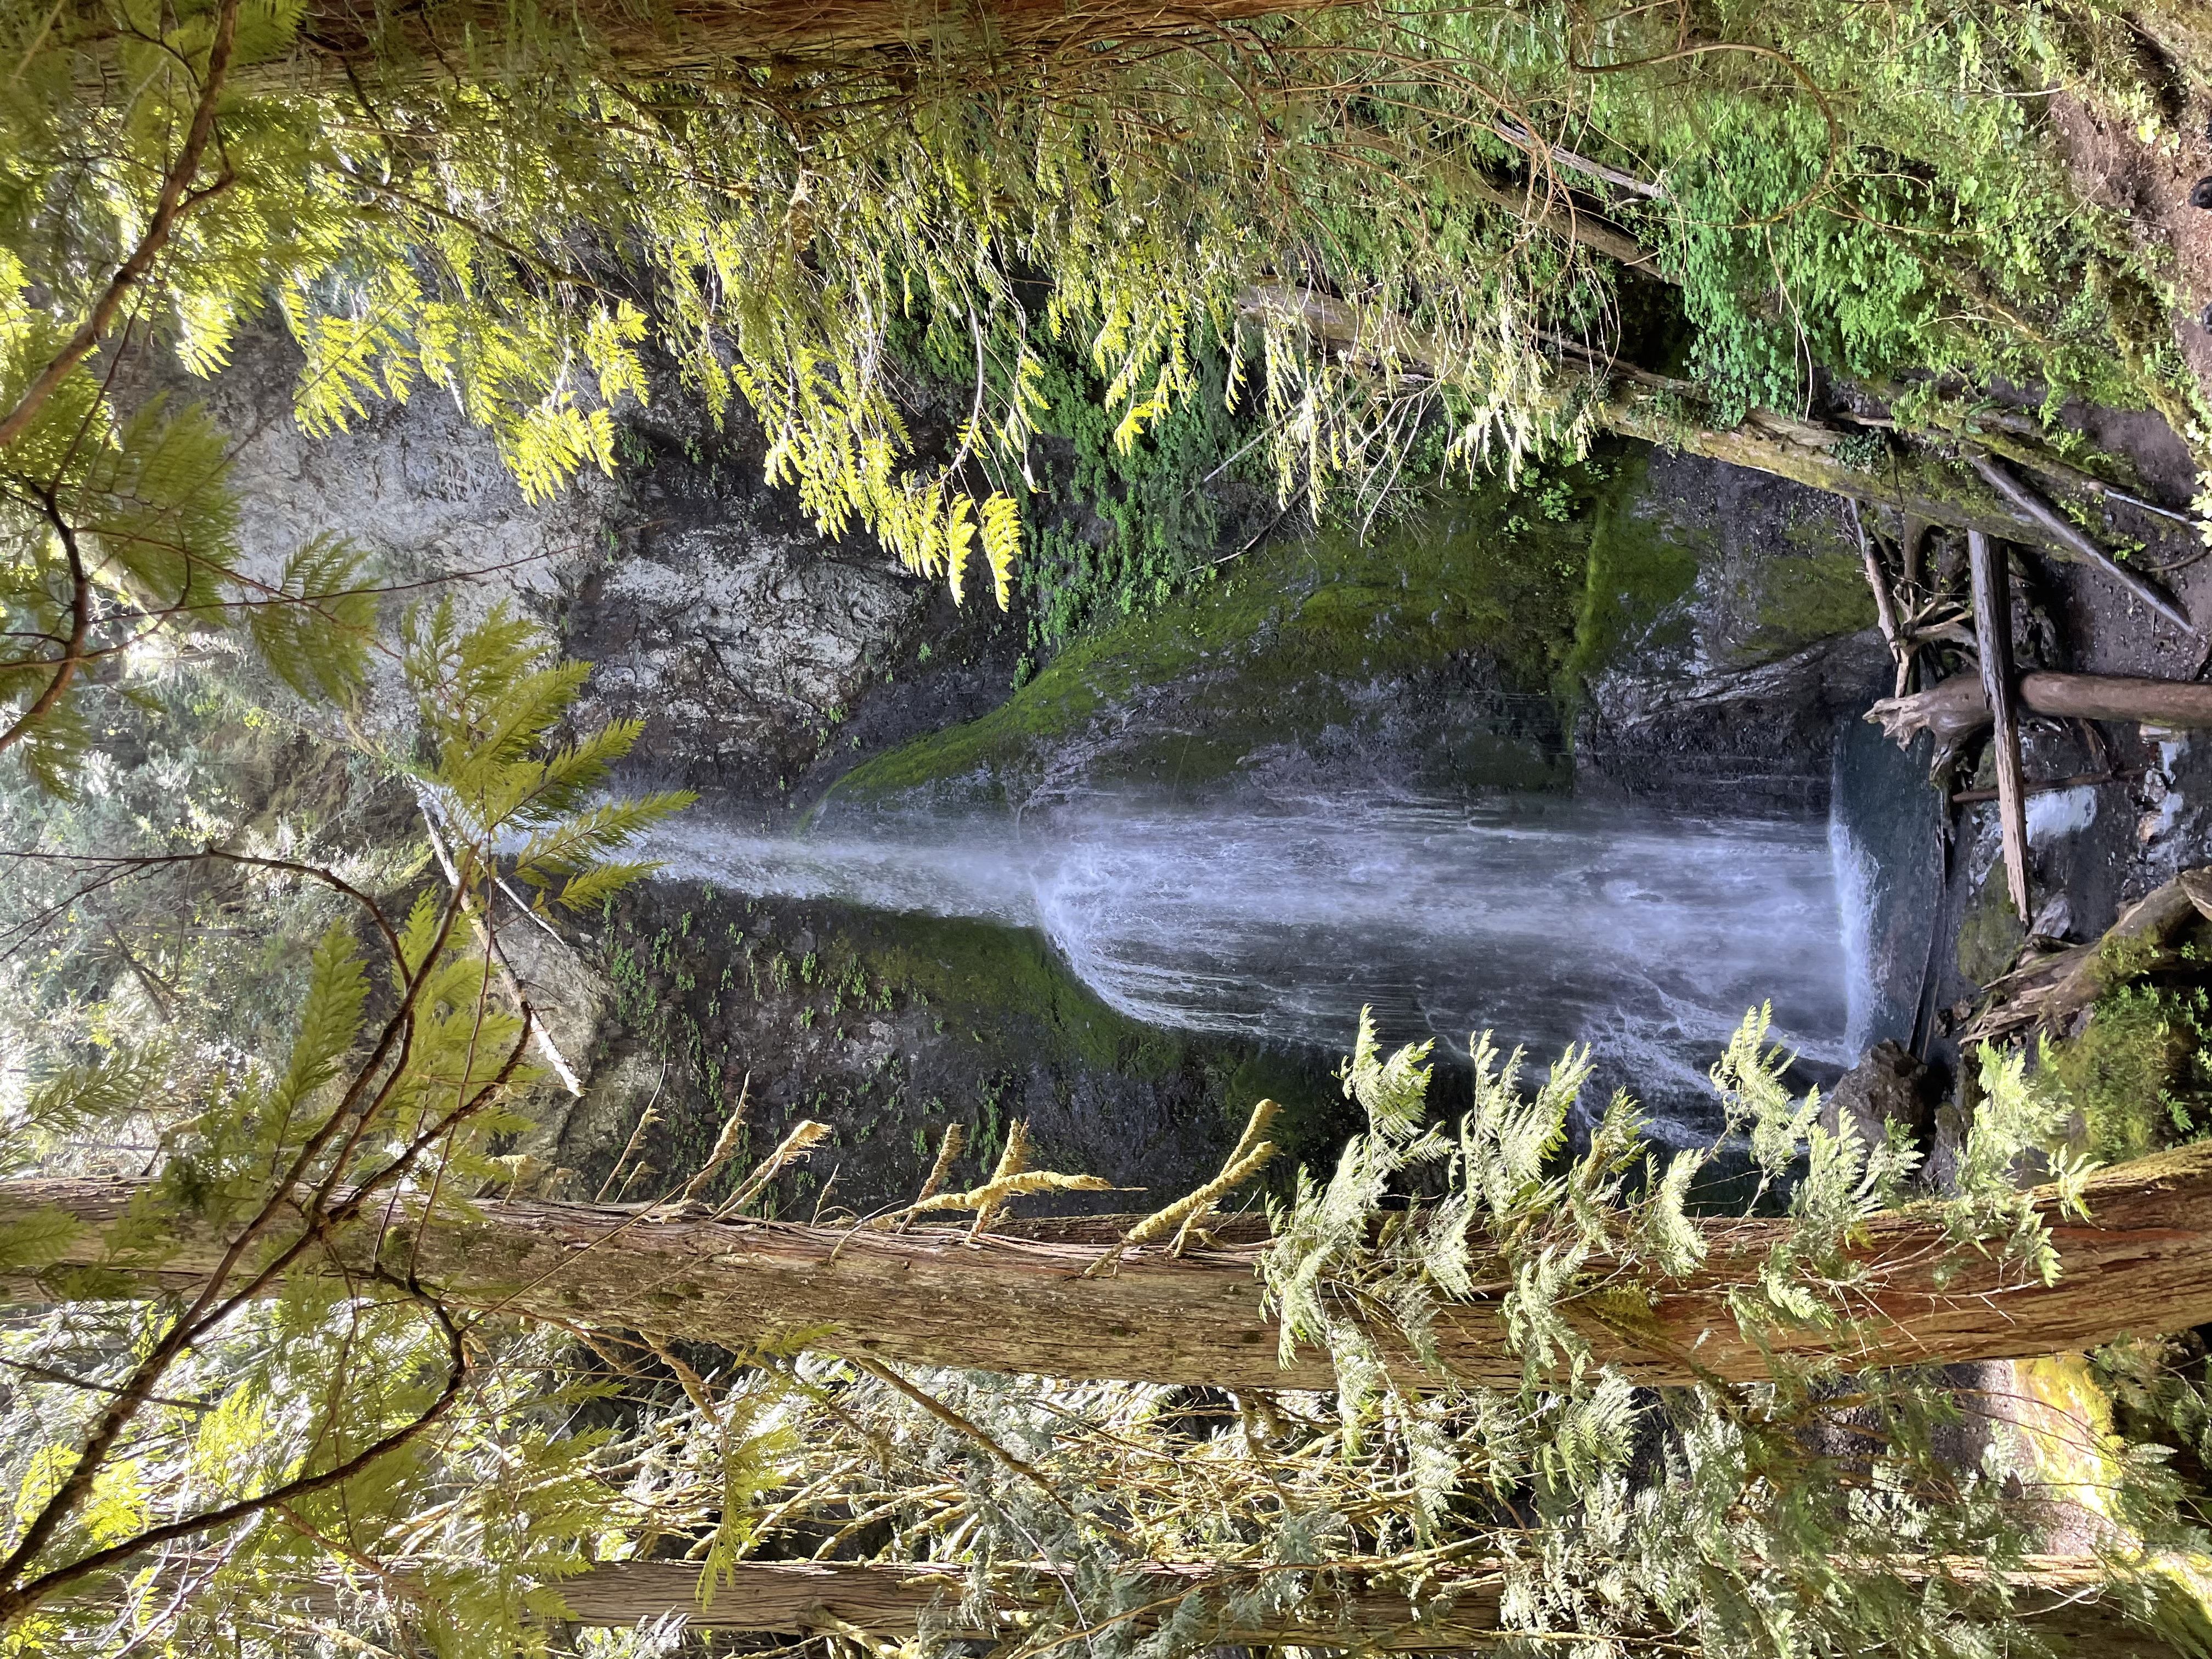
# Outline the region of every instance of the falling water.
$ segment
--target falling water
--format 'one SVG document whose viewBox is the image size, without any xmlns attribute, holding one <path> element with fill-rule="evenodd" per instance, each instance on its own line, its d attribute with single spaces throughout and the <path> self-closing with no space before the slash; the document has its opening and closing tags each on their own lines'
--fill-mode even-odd
<svg viewBox="0 0 2212 1659">
<path fill-rule="evenodd" d="M 1749 1006 L 1771 1000 L 1778 1036 L 1818 1063 L 1843 1063 L 1849 988 L 1829 837 L 1820 823 L 1694 818 L 1526 798 L 1467 804 L 1333 798 L 1218 806 L 1099 797 L 1021 822 L 885 820 L 863 837 L 769 839 L 684 823 L 649 849 L 676 874 L 762 895 L 832 899 L 885 910 L 981 918 L 1042 930 L 1083 981 L 1120 1012 L 1156 1025 L 1343 1048 L 1368 1003 L 1386 1040 L 1433 1034 L 1458 1047 L 1480 1028 L 1547 1060 L 1571 1041 L 1594 1044 L 1604 1083 L 1626 1085 L 1651 1106 L 1697 1115 L 1707 1066 Z"/>
</svg>

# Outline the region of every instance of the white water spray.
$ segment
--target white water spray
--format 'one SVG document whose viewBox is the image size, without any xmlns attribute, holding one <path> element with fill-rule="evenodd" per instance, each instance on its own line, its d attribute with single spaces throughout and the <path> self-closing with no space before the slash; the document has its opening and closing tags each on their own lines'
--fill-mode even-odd
<svg viewBox="0 0 2212 1659">
<path fill-rule="evenodd" d="M 1371 1003 L 1386 1040 L 1434 1034 L 1457 1046 L 1480 1028 L 1547 1062 L 1571 1041 L 1593 1043 L 1607 1084 L 1622 1083 L 1654 1104 L 1705 1095 L 1705 1071 L 1749 1006 L 1772 1000 L 1778 1036 L 1819 1062 L 1844 1064 L 1848 975 L 1828 837 L 1822 824 L 1688 818 L 1526 798 L 1450 806 L 1404 799 L 1274 800 L 1256 808 L 1095 798 L 1022 823 L 899 817 L 857 838 L 749 836 L 681 819 L 646 850 L 681 876 L 757 895 L 830 899 L 891 911 L 970 917 L 1042 929 L 1078 976 L 1117 1011 L 1152 1024 L 1326 1047 L 1348 1046 L 1362 1003 Z"/>
</svg>

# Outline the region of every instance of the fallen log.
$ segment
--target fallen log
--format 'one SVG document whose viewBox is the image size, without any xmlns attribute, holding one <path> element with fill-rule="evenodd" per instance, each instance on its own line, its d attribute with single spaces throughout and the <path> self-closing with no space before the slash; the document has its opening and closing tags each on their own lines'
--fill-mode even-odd
<svg viewBox="0 0 2212 1659">
<path fill-rule="evenodd" d="M 829 1629 L 903 1642 L 930 1621 L 951 1639 L 995 1642 L 1014 1638 L 1055 1599 L 1049 1574 L 1040 1571 L 1025 1593 L 990 1595 L 982 1612 L 962 1607 L 969 1575 L 960 1566 L 835 1563 L 738 1563 L 704 1604 L 698 1597 L 701 1571 L 695 1564 L 646 1560 L 595 1568 L 556 1585 L 574 1624 L 617 1628 L 680 1612 L 689 1625 L 710 1629 L 800 1634 Z M 1220 1629 L 1212 1639 L 1224 1645 L 1343 1647 L 1388 1652 L 1415 1652 L 1467 1647 L 1498 1633 L 1502 1574 L 1479 1570 L 1438 1573 L 1418 1607 L 1401 1591 L 1355 1582 L 1344 1589 L 1312 1592 L 1276 1615 Z M 1148 1597 L 1164 1604 L 1132 1626 L 1147 1630 L 1188 1592 L 1253 1585 L 1288 1577 L 1283 1569 L 1161 1565 L 1146 1568 Z"/>
<path fill-rule="evenodd" d="M 1579 376 L 1554 388 L 1553 403 L 1561 416 L 1580 413 L 1610 432 L 1788 479 L 1813 489 L 1897 511 L 1907 520 L 1969 530 L 2046 550 L 2066 562 L 2081 562 L 2084 537 L 2046 509 L 2039 513 L 2001 494 L 1983 477 L 1917 450 L 1891 453 L 1879 471 L 1844 459 L 1837 447 L 1848 434 L 1834 426 L 1768 410 L 1753 410 L 1738 427 L 1720 430 L 1685 421 L 1683 409 L 1704 402 L 1704 393 L 1692 383 L 1608 362 L 1587 348 L 1571 347 L 1567 354 L 1588 362 L 1606 389 L 1594 404 Z M 1279 283 L 1260 283 L 1243 289 L 1239 307 L 1248 317 L 1296 323 L 1315 340 L 1359 362 L 1392 364 L 1402 370 L 1429 374 L 1448 355 L 1438 343 L 1399 319 L 1324 294 Z M 2094 563 L 2109 565 L 2100 550 Z"/>
<path fill-rule="evenodd" d="M 1036 1594 L 995 1595 L 981 1615 L 960 1613 L 968 1576 L 961 1567 L 846 1563 L 737 1563 L 708 1601 L 699 1600 L 700 1568 L 694 1563 L 640 1560 L 597 1567 L 556 1584 L 573 1625 L 624 1628 L 676 1613 L 697 1628 L 798 1636 L 827 1630 L 903 1644 L 928 1620 L 951 1638 L 997 1643 L 1018 1638 L 1054 1593 L 1048 1573 L 1037 1572 Z M 1293 1606 L 1247 1627 L 1227 1626 L 1212 1638 L 1217 1645 L 1317 1647 L 1395 1653 L 1488 1648 L 1500 1637 L 1503 1571 L 1476 1563 L 1425 1572 L 1418 1606 L 1401 1590 L 1358 1581 L 1343 1589 L 1313 1588 Z M 2111 1590 L 2114 1575 L 2106 1564 L 2092 1556 L 2035 1555 L 2002 1576 L 2005 1592 L 2035 1633 L 2075 1650 L 2116 1659 L 2168 1659 L 2179 1650 L 2128 1620 Z M 1164 1605 L 1134 1626 L 1147 1631 L 1188 1592 L 1254 1582 L 1267 1569 L 1157 1565 L 1146 1570 Z M 1909 1583 L 1942 1577 L 1969 1595 L 1991 1585 L 1993 1576 L 1977 1561 L 1932 1561 L 1900 1571 Z M 2155 1558 L 2140 1571 L 2153 1577 L 2169 1573 L 2185 1583 L 2196 1564 L 2176 1557 L 2170 1566 Z"/>
<path fill-rule="evenodd" d="M 2176 730 L 2212 727 L 2212 684 L 2036 671 L 2020 677 L 2014 689 L 2020 705 L 2033 713 L 2052 717 L 2128 722 Z M 1978 675 L 1960 673 L 1917 694 L 1876 701 L 1864 716 L 1904 748 L 1923 730 L 1935 734 L 1938 765 L 1952 758 L 1965 741 L 1992 721 L 1989 695 Z"/>
<path fill-rule="evenodd" d="M 1327 1355 L 1310 1346 L 1280 1364 L 1275 1322 L 1262 1304 L 1256 1248 L 1131 1250 L 1112 1276 L 1086 1277 L 1096 1248 L 920 1228 L 905 1234 L 504 1200 L 428 1222 L 402 1209 L 387 1224 L 337 1230 L 310 1258 L 317 1273 L 402 1274 L 455 1306 L 739 1346 L 772 1337 L 878 1360 L 1068 1377 L 1206 1383 L 1224 1388 L 1331 1389 L 1335 1378 Z M 2064 1267 L 2055 1285 L 1952 1239 L 1939 1217 L 1908 1210 L 1871 1218 L 1853 1249 L 1865 1266 L 1847 1356 L 1855 1368 L 2034 1356 L 2212 1322 L 2212 1145 L 2197 1145 L 2103 1171 L 2087 1188 L 2091 1221 L 2071 1219 L 2049 1191 L 2037 1196 Z M 1675 1281 L 1608 1283 L 1605 1263 L 1590 1265 L 1591 1294 L 1565 1297 L 1559 1311 L 1585 1336 L 1594 1357 L 1643 1385 L 1768 1378 L 1772 1352 L 1830 1352 L 1839 1337 L 1821 1328 L 1744 1331 L 1731 1310 L 1793 1228 L 1788 1219 L 1700 1221 L 1706 1255 L 1697 1273 Z M 0 1275 L 0 1293 L 20 1302 L 201 1289 L 228 1247 L 222 1231 L 190 1215 L 173 1214 L 159 1250 L 141 1233 L 121 1255 L 105 1242 L 149 1183 L 61 1177 L 0 1182 L 0 1227 L 59 1216 L 76 1222 L 50 1273 Z M 1511 1274 L 1476 1264 L 1478 1294 L 1442 1310 L 1434 1331 L 1439 1364 L 1463 1382 L 1517 1388 L 1523 1370 L 1500 1315 Z M 1403 1340 L 1377 1309 L 1369 1328 L 1385 1353 L 1410 1363 Z M 95 1292 L 82 1270 L 100 1270 Z"/>
<path fill-rule="evenodd" d="M 1995 981 L 1988 988 L 2001 998 L 1960 1035 L 1961 1042 L 1995 1038 L 2033 1024 L 2059 1033 L 2115 984 L 2172 960 L 2170 940 L 2184 924 L 2200 916 L 2212 920 L 2212 866 L 2185 872 L 2127 908 L 2098 941 L 2047 956 Z"/>
</svg>

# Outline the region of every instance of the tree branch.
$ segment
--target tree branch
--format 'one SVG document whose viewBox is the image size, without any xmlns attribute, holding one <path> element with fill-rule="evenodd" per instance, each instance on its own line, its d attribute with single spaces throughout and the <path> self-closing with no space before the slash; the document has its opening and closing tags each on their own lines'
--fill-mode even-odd
<svg viewBox="0 0 2212 1659">
<path fill-rule="evenodd" d="M 45 1573 L 13 1589 L 0 1590 L 0 1629 L 15 1621 L 33 1607 L 69 1585 L 118 1566 L 141 1553 L 172 1540 L 227 1526 L 273 1508 L 281 1509 L 309 1494 L 350 1480 L 390 1453 L 401 1448 L 447 1414 L 459 1400 L 471 1372 L 462 1328 L 441 1303 L 416 1290 L 410 1294 L 429 1309 L 443 1329 L 448 1344 L 448 1376 L 438 1399 L 411 1421 L 374 1442 L 355 1455 L 318 1474 L 300 1476 L 269 1492 L 152 1528 Z"/>
<path fill-rule="evenodd" d="M 0 753 L 13 746 L 52 712 L 73 680 L 79 667 L 88 658 L 86 646 L 91 626 L 91 585 L 74 532 L 49 498 L 46 514 L 64 544 L 72 586 L 71 629 L 63 655 L 53 660 L 54 672 L 47 685 L 4 732 L 0 732 Z"/>
<path fill-rule="evenodd" d="M 212 185 L 195 191 L 190 188 L 214 131 L 216 109 L 233 47 L 240 0 L 222 0 L 201 93 L 181 153 L 167 174 L 144 236 L 112 278 L 80 327 L 33 380 L 0 423 L 0 449 L 17 440 L 70 372 L 98 344 L 133 288 L 146 276 L 183 216 L 229 186 L 234 176 L 226 169 Z"/>
</svg>

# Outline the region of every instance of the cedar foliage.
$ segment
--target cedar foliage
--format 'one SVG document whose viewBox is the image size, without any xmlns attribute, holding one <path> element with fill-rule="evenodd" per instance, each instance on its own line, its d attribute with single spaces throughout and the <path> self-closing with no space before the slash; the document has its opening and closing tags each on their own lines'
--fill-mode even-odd
<svg viewBox="0 0 2212 1659">
<path fill-rule="evenodd" d="M 173 1215 L 212 1220 L 236 1240 L 228 1267 L 198 1291 L 143 1304 L 120 1300 L 111 1269 L 46 1273 L 49 1309 L 14 1320 L 5 1340 L 11 1382 L 0 1447 L 15 1496 L 0 1564 L 0 1620 L 13 1652 L 98 1648 L 118 1620 L 155 1617 L 147 1637 L 184 1646 L 212 1630 L 271 1637 L 313 1628 L 311 1563 L 351 1557 L 332 1538 L 473 1539 L 491 1555 L 567 1554 L 608 1523 L 593 1456 L 606 1437 L 558 1431 L 566 1382 L 544 1378 L 545 1349 L 480 1318 L 464 1322 L 414 1282 L 404 1247 L 349 1284 L 301 1271 L 334 1231 L 390 1228 L 398 1206 L 457 1206 L 514 1174 L 496 1149 L 521 1127 L 533 1011 L 501 993 L 494 966 L 495 876 L 548 902 L 593 903 L 642 870 L 608 856 L 686 798 L 601 799 L 599 787 L 635 733 L 624 725 L 556 743 L 579 676 L 501 609 L 465 626 L 448 601 L 410 616 L 401 659 L 422 720 L 381 764 L 434 797 L 451 833 L 458 877 L 393 908 L 324 866 L 240 842 L 187 850 L 17 849 L 10 862 L 62 868 L 76 890 L 10 920 L 17 958 L 86 898 L 189 867 L 243 874 L 276 890 L 319 888 L 338 903 L 295 908 L 314 930 L 286 1042 L 258 1051 L 227 1043 L 173 1003 L 159 1023 L 109 1022 L 87 1043 L 75 1023 L 10 1022 L 11 1059 L 30 1080 L 9 1103 L 0 1151 L 10 1171 L 92 1156 L 125 1123 L 157 1138 L 158 1187 L 104 1243 L 116 1266 L 159 1267 Z M 434 1561 L 428 1579 L 447 1651 L 531 1644 L 521 1632 L 551 1603 L 470 1566 L 459 1548 L 447 1599 Z M 40 1273 L 67 1237 L 58 1218 L 12 1227 L 0 1246 L 8 1272 Z"/>
</svg>

